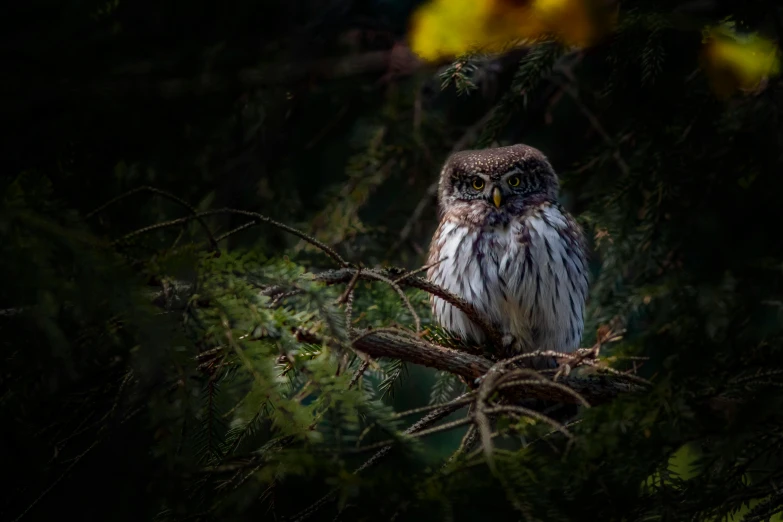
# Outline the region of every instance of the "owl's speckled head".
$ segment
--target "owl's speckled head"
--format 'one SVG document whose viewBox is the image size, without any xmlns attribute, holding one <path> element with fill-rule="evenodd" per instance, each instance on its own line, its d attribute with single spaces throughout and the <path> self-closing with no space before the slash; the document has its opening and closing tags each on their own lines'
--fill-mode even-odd
<svg viewBox="0 0 783 522">
<path fill-rule="evenodd" d="M 466 150 L 452 154 L 443 167 L 440 178 L 439 200 L 442 211 L 459 202 L 486 205 L 488 209 L 521 211 L 527 201 L 557 200 L 559 182 L 552 166 L 541 151 L 527 145 L 518 144 L 506 147 L 478 150 Z"/>
<path fill-rule="evenodd" d="M 555 201 L 558 195 L 559 183 L 556 173 L 544 154 L 535 148 L 521 144 L 480 150 L 468 150 L 455 153 L 448 158 L 441 173 L 439 191 L 439 200 L 442 211 L 458 202 L 470 202 L 485 205 L 489 208 L 499 209 L 508 208 L 518 211 L 523 208 L 526 200 L 544 200 Z"/>
</svg>

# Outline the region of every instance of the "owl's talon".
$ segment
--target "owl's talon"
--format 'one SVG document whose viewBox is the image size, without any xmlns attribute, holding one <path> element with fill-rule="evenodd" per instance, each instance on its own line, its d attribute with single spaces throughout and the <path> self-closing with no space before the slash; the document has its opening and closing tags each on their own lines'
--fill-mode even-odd
<svg viewBox="0 0 783 522">
<path fill-rule="evenodd" d="M 553 377 L 553 381 L 556 381 L 562 376 L 568 377 L 570 375 L 571 367 L 568 362 L 563 362 L 565 363 L 560 363 L 558 369 Z"/>
</svg>

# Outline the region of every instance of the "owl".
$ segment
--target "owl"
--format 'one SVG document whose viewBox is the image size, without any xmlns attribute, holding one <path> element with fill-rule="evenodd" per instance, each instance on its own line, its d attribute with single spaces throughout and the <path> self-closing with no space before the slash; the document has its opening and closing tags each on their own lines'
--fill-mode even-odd
<svg viewBox="0 0 783 522">
<path fill-rule="evenodd" d="M 584 326 L 584 310 L 588 288 L 588 274 L 584 236 L 580 227 L 558 202 L 559 179 L 543 152 L 529 146 L 518 144 L 513 146 L 458 152 L 449 157 L 441 171 L 438 194 L 440 222 L 430 245 L 428 263 L 428 279 L 469 301 L 501 330 L 503 337 L 500 357 L 538 350 L 575 351 L 579 346 Z M 465 340 L 480 344 L 486 340 L 483 331 L 460 310 L 438 297 L 430 296 L 434 318 L 445 329 Z"/>
</svg>

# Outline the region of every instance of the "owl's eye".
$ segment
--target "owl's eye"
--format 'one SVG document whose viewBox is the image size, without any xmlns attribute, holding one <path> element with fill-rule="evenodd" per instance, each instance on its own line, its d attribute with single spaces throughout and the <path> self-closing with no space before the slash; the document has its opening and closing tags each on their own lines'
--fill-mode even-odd
<svg viewBox="0 0 783 522">
<path fill-rule="evenodd" d="M 512 187 L 516 187 L 520 185 L 520 177 L 515 175 L 508 178 L 508 184 Z"/>
<path fill-rule="evenodd" d="M 472 183 L 472 187 L 476 190 L 481 190 L 484 188 L 485 184 L 484 180 L 480 178 L 477 177 L 473 179 Z"/>
</svg>

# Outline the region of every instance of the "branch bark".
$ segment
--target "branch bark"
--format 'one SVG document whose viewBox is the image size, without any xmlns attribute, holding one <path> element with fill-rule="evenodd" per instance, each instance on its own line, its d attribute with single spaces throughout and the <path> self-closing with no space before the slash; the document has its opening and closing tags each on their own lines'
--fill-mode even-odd
<svg viewBox="0 0 783 522">
<path fill-rule="evenodd" d="M 425 366 L 458 375 L 472 381 L 483 377 L 496 363 L 484 357 L 385 332 L 370 333 L 361 334 L 354 345 L 356 349 L 375 358 L 395 358 L 408 362 Z M 639 385 L 624 380 L 618 376 L 602 375 L 580 376 L 571 375 L 560 379 L 559 383 L 568 387 L 583 397 L 592 405 L 596 405 L 608 402 L 621 394 L 641 390 Z M 581 403 L 574 395 L 566 393 L 554 387 L 538 386 L 532 383 L 528 385 L 522 384 L 514 387 L 512 393 L 526 398 L 576 404 Z"/>
</svg>

